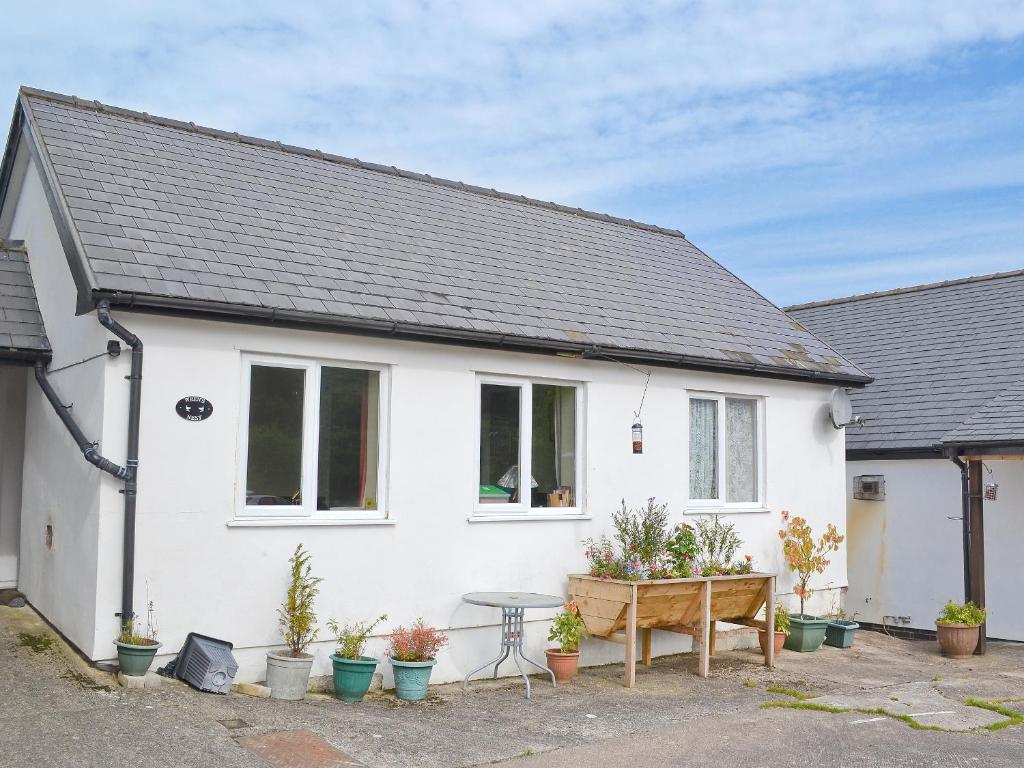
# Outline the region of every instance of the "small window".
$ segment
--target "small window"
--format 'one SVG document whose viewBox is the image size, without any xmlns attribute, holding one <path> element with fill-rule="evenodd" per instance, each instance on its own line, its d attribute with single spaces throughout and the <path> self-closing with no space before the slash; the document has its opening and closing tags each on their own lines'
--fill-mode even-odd
<svg viewBox="0 0 1024 768">
<path fill-rule="evenodd" d="M 480 409 L 478 510 L 480 514 L 555 508 L 578 510 L 578 423 L 580 408 L 577 386 L 571 385 L 506 380 L 480 382 L 479 405 Z"/>
<path fill-rule="evenodd" d="M 294 361 L 248 360 L 248 420 L 243 424 L 245 453 L 244 498 L 242 503 L 247 515 L 381 516 L 379 474 L 382 451 L 380 435 L 382 370 Z"/>
<path fill-rule="evenodd" d="M 696 395 L 689 398 L 689 497 L 692 506 L 754 507 L 762 505 L 762 400 L 758 398 L 711 395 Z"/>
</svg>

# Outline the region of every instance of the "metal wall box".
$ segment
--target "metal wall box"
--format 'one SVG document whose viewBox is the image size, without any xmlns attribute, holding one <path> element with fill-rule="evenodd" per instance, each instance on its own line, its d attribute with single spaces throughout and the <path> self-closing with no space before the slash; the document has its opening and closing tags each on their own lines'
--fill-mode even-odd
<svg viewBox="0 0 1024 768">
<path fill-rule="evenodd" d="M 861 475 L 853 477 L 853 498 L 860 500 L 885 500 L 885 482 L 884 475 Z"/>
</svg>

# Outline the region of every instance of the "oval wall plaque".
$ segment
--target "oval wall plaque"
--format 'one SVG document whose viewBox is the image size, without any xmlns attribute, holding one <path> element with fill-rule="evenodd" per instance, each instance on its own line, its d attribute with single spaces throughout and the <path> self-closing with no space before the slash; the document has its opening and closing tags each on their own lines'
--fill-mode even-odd
<svg viewBox="0 0 1024 768">
<path fill-rule="evenodd" d="M 189 421 L 201 421 L 210 417 L 213 412 L 213 404 L 204 397 L 196 396 L 188 396 L 180 399 L 176 405 L 176 412 L 182 418 Z"/>
</svg>

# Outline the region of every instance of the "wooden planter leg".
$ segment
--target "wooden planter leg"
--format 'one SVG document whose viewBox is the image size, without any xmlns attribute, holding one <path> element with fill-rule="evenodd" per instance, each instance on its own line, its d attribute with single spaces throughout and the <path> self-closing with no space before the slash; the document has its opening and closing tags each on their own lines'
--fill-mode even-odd
<svg viewBox="0 0 1024 768">
<path fill-rule="evenodd" d="M 766 589 L 767 592 L 765 604 L 766 618 L 766 629 L 768 640 L 764 657 L 765 666 L 773 668 L 775 664 L 774 655 L 775 638 L 774 631 L 775 597 L 775 578 L 772 577 L 767 580 Z"/>
<path fill-rule="evenodd" d="M 642 661 L 645 666 L 651 666 L 652 660 L 651 644 L 652 642 L 652 629 L 648 628 L 644 628 L 642 631 Z"/>
<path fill-rule="evenodd" d="M 631 600 L 628 607 L 625 631 L 626 650 L 625 657 L 625 686 L 630 688 L 635 687 L 636 643 L 637 625 L 637 587 L 633 584 L 632 589 Z"/>
<path fill-rule="evenodd" d="M 716 655 L 716 621 L 710 621 L 709 644 L 709 655 L 713 657 Z"/>
<path fill-rule="evenodd" d="M 711 581 L 705 581 L 703 585 L 702 596 L 701 628 L 702 632 L 698 672 L 700 676 L 706 678 L 709 676 L 710 668 L 709 655 L 710 657 L 711 603 Z"/>
</svg>

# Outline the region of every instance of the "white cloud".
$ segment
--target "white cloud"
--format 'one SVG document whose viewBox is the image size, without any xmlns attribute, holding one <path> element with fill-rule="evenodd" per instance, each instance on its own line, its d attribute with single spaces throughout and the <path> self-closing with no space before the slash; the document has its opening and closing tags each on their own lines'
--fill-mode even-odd
<svg viewBox="0 0 1024 768">
<path fill-rule="evenodd" d="M 899 77 L 926 79 L 934 68 L 953 66 L 965 46 L 997 46 L 1024 35 L 1024 4 L 1014 1 L 919 0 L 860 2 L 615 2 L 558 0 L 302 3 L 182 0 L 170 4 L 52 2 L 6 9 L 8 33 L 0 75 L 0 92 L 11 98 L 20 82 L 171 116 L 564 202 L 603 209 L 718 238 L 739 227 L 770 227 L 777 221 L 943 189 L 972 189 L 990 175 L 1007 184 L 1022 184 L 1021 146 L 985 145 L 1022 120 L 1021 91 L 1003 86 L 947 105 L 913 91 L 896 100 L 886 90 Z"/>
</svg>

